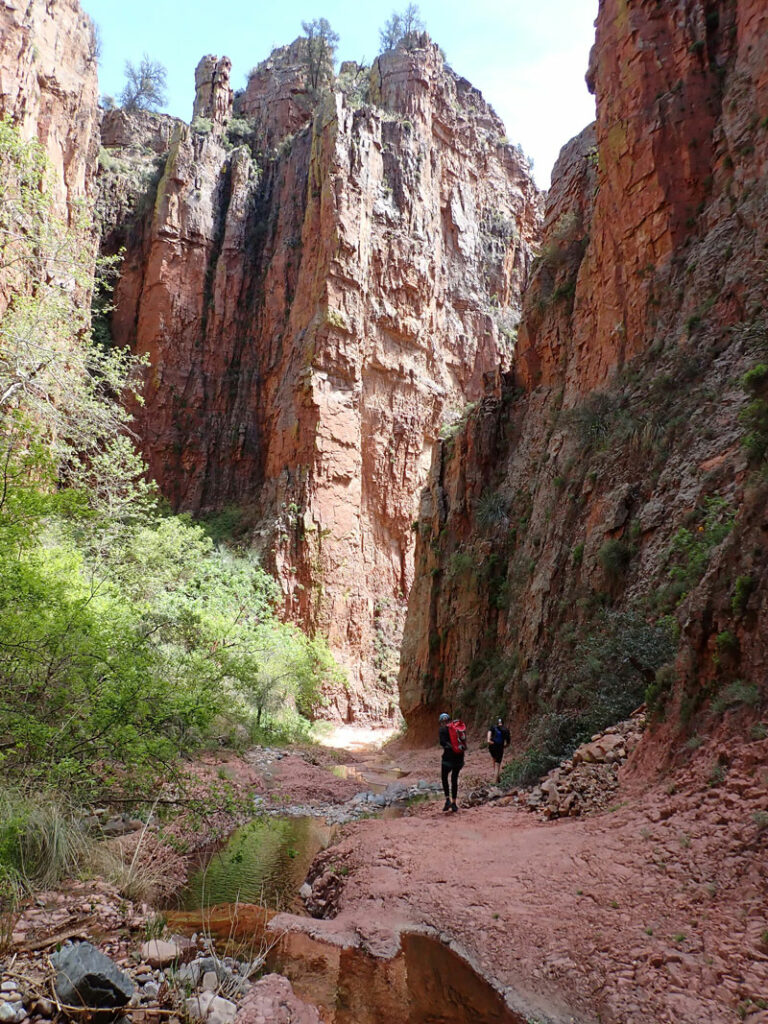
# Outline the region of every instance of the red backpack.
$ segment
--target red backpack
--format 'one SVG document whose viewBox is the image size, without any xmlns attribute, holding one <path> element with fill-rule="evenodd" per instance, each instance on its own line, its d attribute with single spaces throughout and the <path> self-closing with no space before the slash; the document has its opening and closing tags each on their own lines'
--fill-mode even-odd
<svg viewBox="0 0 768 1024">
<path fill-rule="evenodd" d="M 451 746 L 454 753 L 464 753 L 467 749 L 466 726 L 462 720 L 454 720 L 449 723 L 448 728 Z"/>
</svg>

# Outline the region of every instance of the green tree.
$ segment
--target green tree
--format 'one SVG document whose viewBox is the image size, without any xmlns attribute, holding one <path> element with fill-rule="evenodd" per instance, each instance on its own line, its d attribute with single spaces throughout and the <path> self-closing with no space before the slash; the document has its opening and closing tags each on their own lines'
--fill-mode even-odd
<svg viewBox="0 0 768 1024">
<path fill-rule="evenodd" d="M 137 385 L 139 367 L 127 354 L 105 352 L 91 340 L 88 305 L 94 261 L 89 236 L 77 218 L 89 219 L 87 207 L 74 211 L 70 224 L 57 217 L 42 151 L 6 121 L 0 121 L 0 642 L 0 769 L 8 779 L 63 785 L 77 795 L 150 784 L 155 772 L 167 772 L 174 757 L 206 740 L 218 715 L 226 713 L 250 722 L 254 707 L 260 726 L 274 727 L 285 714 L 308 714 L 333 663 L 322 641 L 309 639 L 276 619 L 277 585 L 250 556 L 238 556 L 216 547 L 203 529 L 182 516 L 165 516 L 129 433 L 130 420 L 119 398 Z"/>
<path fill-rule="evenodd" d="M 121 105 L 128 111 L 145 110 L 156 111 L 166 105 L 166 86 L 167 72 L 165 66 L 158 61 L 152 59 L 145 53 L 137 66 L 127 60 L 125 64 L 125 84 L 121 97 Z"/>
<path fill-rule="evenodd" d="M 8 118 L 0 119 L 0 510 L 9 498 L 9 484 L 31 477 L 39 481 L 42 473 L 61 482 L 101 450 L 105 440 L 123 431 L 129 419 L 122 404 L 114 399 L 131 391 L 136 397 L 141 366 L 127 351 L 107 351 L 91 343 L 90 300 L 95 278 L 104 282 L 114 270 L 115 260 L 95 258 L 92 208 L 87 202 L 75 203 L 66 221 L 58 212 L 44 153 L 38 143 L 24 140 Z"/>
<path fill-rule="evenodd" d="M 380 52 L 384 53 L 400 47 L 410 50 L 417 46 L 419 37 L 425 30 L 425 25 L 421 17 L 418 5 L 410 3 L 402 12 L 393 12 L 391 16 L 380 31 Z"/>
<path fill-rule="evenodd" d="M 307 87 L 311 92 L 316 94 L 333 80 L 333 68 L 335 52 L 339 41 L 339 37 L 325 17 L 308 22 L 302 21 L 302 28 L 305 34 L 304 54 L 306 67 Z"/>
</svg>

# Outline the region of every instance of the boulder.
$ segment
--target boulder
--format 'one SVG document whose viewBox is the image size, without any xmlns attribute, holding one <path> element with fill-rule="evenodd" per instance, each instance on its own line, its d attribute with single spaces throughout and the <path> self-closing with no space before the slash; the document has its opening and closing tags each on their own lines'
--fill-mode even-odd
<svg viewBox="0 0 768 1024">
<path fill-rule="evenodd" d="M 55 983 L 56 994 L 61 1003 L 67 1006 L 80 1006 L 92 1009 L 116 1009 L 126 1005 L 134 993 L 134 985 L 130 977 L 116 966 L 112 960 L 88 942 L 81 942 L 64 948 L 51 956 L 51 961 L 57 972 Z"/>
</svg>

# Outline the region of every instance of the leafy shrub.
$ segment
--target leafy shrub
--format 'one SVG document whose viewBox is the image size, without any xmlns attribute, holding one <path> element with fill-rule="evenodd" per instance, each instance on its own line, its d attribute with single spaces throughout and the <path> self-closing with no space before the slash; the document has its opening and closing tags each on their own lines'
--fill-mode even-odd
<svg viewBox="0 0 768 1024">
<path fill-rule="evenodd" d="M 739 576 L 736 581 L 731 603 L 733 614 L 738 617 L 745 611 L 749 598 L 755 587 L 755 582 L 753 578 L 749 576 Z"/>
<path fill-rule="evenodd" d="M 450 576 L 454 577 L 470 571 L 476 566 L 476 560 L 471 552 L 463 551 L 457 551 L 452 554 L 449 561 L 448 570 Z"/>
<path fill-rule="evenodd" d="M 477 501 L 475 517 L 480 528 L 489 529 L 496 526 L 508 525 L 509 521 L 507 502 L 499 492 L 486 489 Z"/>
<path fill-rule="evenodd" d="M 675 667 L 671 664 L 666 664 L 661 666 L 656 670 L 653 682 L 649 684 L 645 692 L 645 701 L 649 715 L 656 718 L 662 718 L 668 699 L 671 694 L 677 677 Z"/>
<path fill-rule="evenodd" d="M 527 784 L 571 754 L 575 748 L 594 734 L 625 718 L 644 700 L 647 677 L 672 660 L 676 652 L 677 640 L 667 623 L 651 624 L 636 616 L 626 613 L 604 613 L 592 634 L 575 647 L 572 673 L 567 677 L 565 691 L 549 700 L 550 710 L 534 719 L 529 730 L 525 751 L 510 764 L 507 778 L 511 785 Z"/>
<path fill-rule="evenodd" d="M 582 403 L 564 414 L 564 422 L 574 428 L 580 441 L 585 445 L 602 445 L 608 437 L 616 415 L 616 403 L 614 398 L 606 393 L 596 392 L 587 397 Z"/>
<path fill-rule="evenodd" d="M 669 578 L 680 583 L 682 597 L 697 584 L 705 573 L 712 552 L 716 546 L 722 542 L 732 529 L 736 514 L 725 499 L 717 497 L 708 497 L 697 511 L 693 529 L 683 527 L 678 530 L 671 542 L 670 553 L 673 563 L 669 571 Z"/>
<path fill-rule="evenodd" d="M 211 119 L 197 116 L 192 121 L 190 127 L 193 132 L 199 135 L 207 136 L 211 134 L 213 129 L 213 123 Z"/>
<path fill-rule="evenodd" d="M 578 566 L 582 564 L 585 546 L 584 543 L 580 543 L 575 545 L 572 552 L 572 561 L 574 566 Z"/>
<path fill-rule="evenodd" d="M 631 558 L 631 550 L 624 541 L 614 538 L 606 541 L 598 551 L 598 561 L 605 573 L 608 580 L 613 583 L 617 582 L 623 575 Z"/>
<path fill-rule="evenodd" d="M 445 441 L 453 439 L 464 427 L 477 404 L 476 402 L 469 402 L 459 414 L 454 413 L 444 422 L 439 431 L 439 435 L 440 439 Z"/>
<path fill-rule="evenodd" d="M 766 401 L 766 392 L 768 388 L 768 364 L 759 363 L 744 375 L 741 380 L 742 388 L 752 399 L 739 414 L 739 419 L 746 429 L 742 442 L 751 464 L 757 464 L 763 461 L 768 453 L 768 401 Z"/>
<path fill-rule="evenodd" d="M 740 706 L 757 707 L 762 703 L 762 696 L 759 688 L 755 685 L 736 680 L 725 688 L 712 702 L 712 711 L 716 714 L 722 714 L 726 711 Z"/>
<path fill-rule="evenodd" d="M 728 629 L 719 633 L 715 638 L 715 646 L 718 655 L 733 656 L 738 652 L 739 648 L 738 638 Z"/>
</svg>

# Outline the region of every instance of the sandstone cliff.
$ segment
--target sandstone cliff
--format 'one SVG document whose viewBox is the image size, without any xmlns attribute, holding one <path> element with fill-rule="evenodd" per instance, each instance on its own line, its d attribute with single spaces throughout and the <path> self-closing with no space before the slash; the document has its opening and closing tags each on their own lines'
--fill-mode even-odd
<svg viewBox="0 0 768 1024">
<path fill-rule="evenodd" d="M 759 0 L 666 3 L 602 0 L 588 79 L 597 96 L 597 123 L 562 150 L 547 203 L 545 239 L 526 298 L 513 371 L 505 376 L 501 395 L 482 401 L 463 430 L 439 445 L 422 502 L 416 563 L 402 652 L 400 686 L 403 713 L 415 731 L 433 729 L 435 712 L 451 707 L 479 723 L 496 709 L 510 714 L 520 742 L 529 744 L 527 767 L 535 774 L 576 741 L 640 703 L 646 690 L 668 754 L 680 749 L 671 736 L 718 728 L 723 714 L 748 738 L 756 709 L 765 701 L 768 558 L 765 512 L 766 382 L 768 277 L 765 272 L 768 146 L 768 10 Z M 658 756 L 655 739 L 641 743 L 637 761 Z"/>
<path fill-rule="evenodd" d="M 10 116 L 27 138 L 37 138 L 45 149 L 52 168 L 52 186 L 62 208 L 87 195 L 92 181 L 98 147 L 99 113 L 98 105 L 97 42 L 94 26 L 75 0 L 57 0 L 56 4 L 40 0 L 5 0 L 0 9 L 0 113 Z"/>
<path fill-rule="evenodd" d="M 173 127 L 159 185 L 147 179 L 143 194 L 105 204 L 106 225 L 127 248 L 112 327 L 115 340 L 150 356 L 146 404 L 139 414 L 141 440 L 153 474 L 174 507 L 199 513 L 224 512 L 259 547 L 282 583 L 287 617 L 327 634 L 349 670 L 352 689 L 337 699 L 342 716 L 395 714 L 397 650 L 406 596 L 411 585 L 415 502 L 442 422 L 458 418 L 505 366 L 540 225 L 539 197 L 523 157 L 504 137 L 502 124 L 477 91 L 444 66 L 439 50 L 425 36 L 419 49 L 385 54 L 370 71 L 345 64 L 337 89 L 313 108 L 301 86 L 296 45 L 277 51 L 254 72 L 232 110 L 227 63 L 206 57 L 198 71 L 194 121 Z M 105 143 L 112 163 L 136 159 L 115 139 L 115 114 L 105 118 Z"/>
</svg>

